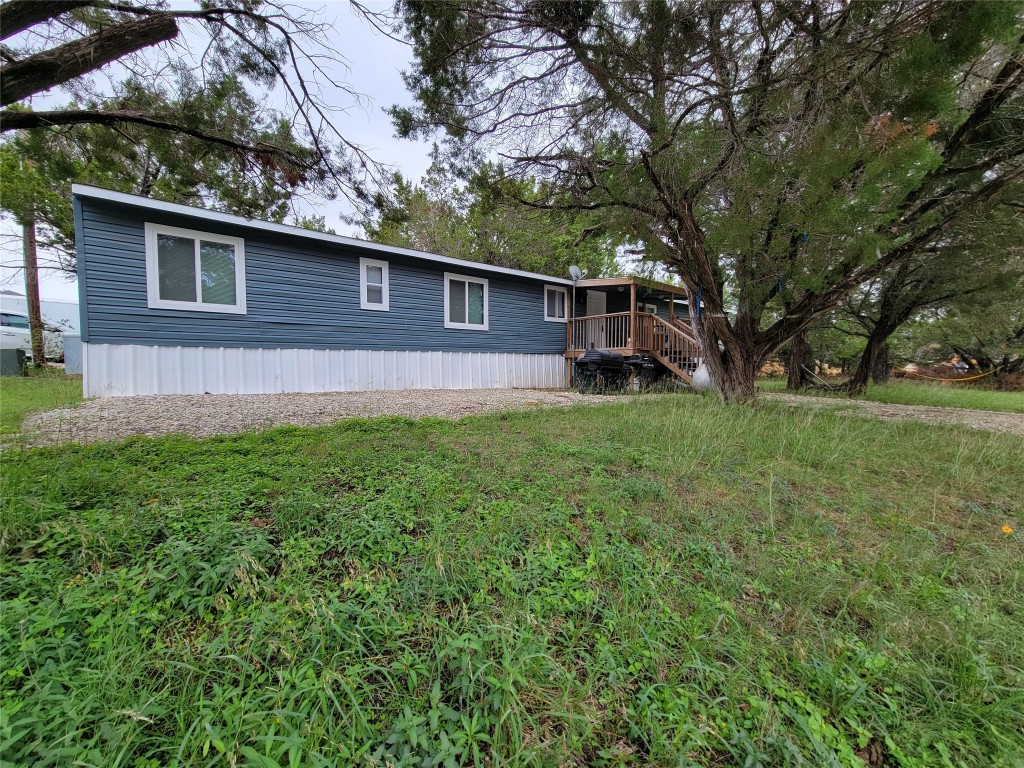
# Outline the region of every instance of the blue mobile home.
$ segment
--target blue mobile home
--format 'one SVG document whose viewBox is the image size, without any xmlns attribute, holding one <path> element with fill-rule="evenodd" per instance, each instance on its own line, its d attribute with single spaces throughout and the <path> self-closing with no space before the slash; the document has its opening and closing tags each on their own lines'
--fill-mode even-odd
<svg viewBox="0 0 1024 768">
<path fill-rule="evenodd" d="M 420 388 L 559 387 L 567 385 L 565 361 L 571 282 L 565 279 L 467 261 L 261 221 L 76 184 L 73 190 L 83 343 L 85 396 L 156 394 L 298 392 Z"/>
</svg>

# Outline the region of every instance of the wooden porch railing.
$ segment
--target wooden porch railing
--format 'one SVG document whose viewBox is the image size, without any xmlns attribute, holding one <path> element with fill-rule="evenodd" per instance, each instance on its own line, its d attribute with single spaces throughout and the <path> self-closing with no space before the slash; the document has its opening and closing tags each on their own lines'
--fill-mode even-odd
<svg viewBox="0 0 1024 768">
<path fill-rule="evenodd" d="M 700 357 L 701 348 L 687 323 L 677 320 L 670 322 L 659 316 L 645 313 L 636 313 L 636 328 L 631 328 L 632 313 L 626 312 L 574 318 L 570 331 L 569 351 L 584 351 L 592 345 L 597 348 L 637 352 L 657 352 L 672 356 Z"/>
<path fill-rule="evenodd" d="M 629 350 L 633 349 L 632 336 L 630 326 L 631 313 L 626 312 L 574 318 L 570 340 L 570 351 L 585 350 L 593 346 L 600 349 Z"/>
<path fill-rule="evenodd" d="M 676 321 L 670 322 L 654 314 L 625 312 L 574 318 L 570 328 L 569 352 L 572 357 L 591 347 L 620 351 L 624 354 L 650 353 L 677 375 L 689 381 L 692 374 L 702 361 L 703 355 L 701 347 L 693 337 L 691 329 L 683 323 Z M 635 327 L 630 326 L 635 316 Z"/>
<path fill-rule="evenodd" d="M 651 315 L 655 340 L 651 353 L 670 369 L 688 379 L 700 364 L 703 357 L 702 348 L 690 334 L 682 329 L 675 323 L 671 323 L 660 317 Z"/>
<path fill-rule="evenodd" d="M 636 318 L 637 325 L 636 330 L 637 352 L 648 352 L 653 350 L 656 344 L 656 338 L 654 321 L 657 316 L 646 313 L 637 313 Z"/>
<path fill-rule="evenodd" d="M 699 345 L 693 333 L 692 327 L 689 319 L 673 318 L 671 322 L 675 327 L 695 345 Z"/>
</svg>

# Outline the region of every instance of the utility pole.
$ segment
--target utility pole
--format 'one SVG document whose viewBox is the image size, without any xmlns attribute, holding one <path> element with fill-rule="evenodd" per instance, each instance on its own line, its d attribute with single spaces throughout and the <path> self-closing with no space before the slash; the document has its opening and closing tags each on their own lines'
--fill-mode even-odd
<svg viewBox="0 0 1024 768">
<path fill-rule="evenodd" d="M 46 364 L 38 280 L 36 231 L 34 219 L 22 224 L 23 230 L 24 264 L 25 274 L 25 286 L 33 353 L 33 364 L 37 367 L 45 367 Z"/>
</svg>

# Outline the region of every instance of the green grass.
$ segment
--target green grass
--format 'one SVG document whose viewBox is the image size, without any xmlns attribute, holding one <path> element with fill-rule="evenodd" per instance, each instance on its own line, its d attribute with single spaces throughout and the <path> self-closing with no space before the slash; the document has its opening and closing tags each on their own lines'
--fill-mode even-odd
<svg viewBox="0 0 1024 768">
<path fill-rule="evenodd" d="M 859 398 L 883 403 L 948 407 L 1020 413 L 1024 413 L 1024 393 L 998 391 L 967 387 L 962 385 L 947 385 L 918 382 L 897 381 L 882 385 L 870 384 L 865 397 Z M 767 392 L 781 392 L 786 390 L 786 382 L 782 380 L 760 380 L 758 384 L 759 390 Z M 839 397 L 844 396 L 810 388 L 801 394 Z"/>
<path fill-rule="evenodd" d="M 840 416 L 767 404 L 752 410 L 694 396 L 669 396 L 656 401 L 469 418 L 458 422 L 390 418 L 200 440 L 178 437 L 5 453 L 3 479 L 0 743 L 6 764 L 137 766 L 180 765 L 449 765 L 864 766 L 1019 766 L 1024 750 L 1024 560 L 1019 531 L 1024 524 L 1020 487 L 1024 440 L 1006 435 Z"/>
<path fill-rule="evenodd" d="M 46 371 L 26 377 L 0 377 L 0 434 L 18 432 L 26 415 L 31 413 L 63 407 L 76 404 L 82 400 L 82 382 L 80 378 L 74 378 L 52 371 Z"/>
<path fill-rule="evenodd" d="M 786 389 L 787 383 L 785 379 L 758 379 L 756 383 L 758 390 L 764 392 L 784 392 Z"/>
</svg>

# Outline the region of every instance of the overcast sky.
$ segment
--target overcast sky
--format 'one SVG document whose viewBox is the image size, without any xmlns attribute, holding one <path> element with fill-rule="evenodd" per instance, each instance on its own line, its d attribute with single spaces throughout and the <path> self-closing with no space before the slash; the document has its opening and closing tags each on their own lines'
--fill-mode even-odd
<svg viewBox="0 0 1024 768">
<path fill-rule="evenodd" d="M 418 179 L 429 166 L 429 144 L 395 138 L 390 119 L 382 110 L 397 103 L 407 103 L 411 100 L 399 74 L 409 65 L 411 54 L 408 46 L 381 35 L 370 25 L 354 14 L 347 0 L 305 2 L 301 0 L 293 5 L 323 10 L 325 20 L 333 25 L 339 53 L 345 58 L 351 68 L 349 72 L 338 71 L 337 75 L 368 100 L 363 107 L 355 107 L 333 121 L 345 137 L 361 146 L 376 160 L 401 170 L 406 178 Z M 0 242 L 0 287 L 24 293 L 22 270 L 10 267 L 21 263 L 21 241 L 10 221 L 4 220 Z M 41 296 L 50 299 L 77 300 L 77 282 L 54 270 L 42 270 L 40 277 Z M 338 220 L 344 203 L 334 203 L 317 212 L 326 215 L 328 225 L 342 234 L 358 235 L 358 230 Z M 372 9 L 386 8 L 387 3 L 367 3 Z M 56 101 L 66 101 L 66 94 L 57 92 Z"/>
</svg>

